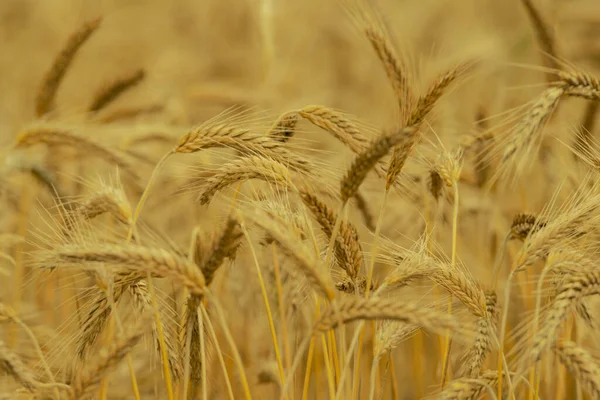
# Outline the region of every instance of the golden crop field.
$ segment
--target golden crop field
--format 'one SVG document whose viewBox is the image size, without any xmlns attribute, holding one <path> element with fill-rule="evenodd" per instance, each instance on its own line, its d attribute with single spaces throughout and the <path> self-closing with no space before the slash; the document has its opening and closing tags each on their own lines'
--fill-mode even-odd
<svg viewBox="0 0 600 400">
<path fill-rule="evenodd" d="M 0 399 L 331 399 L 600 399 L 600 341 L 599 328 L 600 260 L 600 140 L 597 135 L 600 76 L 600 4 L 595 0 L 128 0 L 0 0 Z"/>
</svg>

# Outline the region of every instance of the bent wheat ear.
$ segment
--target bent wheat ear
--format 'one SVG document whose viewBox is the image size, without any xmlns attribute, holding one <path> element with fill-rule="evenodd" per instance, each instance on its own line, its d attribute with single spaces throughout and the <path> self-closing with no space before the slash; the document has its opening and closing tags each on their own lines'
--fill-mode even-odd
<svg viewBox="0 0 600 400">
<path fill-rule="evenodd" d="M 0 369 L 10 375 L 20 384 L 25 388 L 31 391 L 35 389 L 38 385 L 37 381 L 35 379 L 33 372 L 26 367 L 18 356 L 8 348 L 4 342 L 0 339 Z"/>
<path fill-rule="evenodd" d="M 73 392 L 71 398 L 76 399 L 84 398 L 87 395 L 99 385 L 103 377 L 105 376 L 121 362 L 131 351 L 138 342 L 144 333 L 144 323 L 121 336 L 116 336 L 108 347 L 103 348 L 92 358 L 86 361 L 85 365 L 77 374 L 72 385 Z"/>
<path fill-rule="evenodd" d="M 365 150 L 368 145 L 368 140 L 351 121 L 341 114 L 327 107 L 318 105 L 310 105 L 304 107 L 298 111 L 299 115 L 306 120 L 330 133 L 353 152 L 358 154 Z"/>
<path fill-rule="evenodd" d="M 412 303 L 403 303 L 395 299 L 384 299 L 376 297 L 365 298 L 359 297 L 354 297 L 340 303 L 335 307 L 331 306 L 325 310 L 313 328 L 313 334 L 323 332 L 338 327 L 340 322 L 347 323 L 358 320 L 395 320 L 418 326 L 436 332 L 443 332 L 447 329 L 460 335 L 473 333 L 473 329 L 467 324 L 462 323 L 455 318 L 435 310 Z"/>
<path fill-rule="evenodd" d="M 91 104 L 88 108 L 89 111 L 94 113 L 103 109 L 115 100 L 125 92 L 140 83 L 145 78 L 145 72 L 142 68 L 136 71 L 118 79 L 98 92 L 95 96 Z"/>
<path fill-rule="evenodd" d="M 275 140 L 279 141 L 283 143 L 287 142 L 295 133 L 296 126 L 298 122 L 299 118 L 297 112 L 289 112 L 282 114 L 268 132 L 267 136 L 271 137 Z"/>
<path fill-rule="evenodd" d="M 588 228 L 594 224 L 598 217 L 596 211 L 600 205 L 599 198 L 596 188 L 592 188 L 590 192 L 581 191 L 577 193 L 577 198 L 573 197 L 573 203 L 559 215 L 538 229 L 527 237 L 520 251 L 516 262 L 517 266 L 512 273 L 516 273 L 531 265 L 536 261 L 547 257 L 551 249 L 570 243 L 577 237 L 585 233 Z"/>
<path fill-rule="evenodd" d="M 16 148 L 27 147 L 37 144 L 58 145 L 69 146 L 73 148 L 95 154 L 110 163 L 116 164 L 133 178 L 136 182 L 140 179 L 137 173 L 126 158 L 118 152 L 110 148 L 96 142 L 88 138 L 76 135 L 69 132 L 51 129 L 42 127 L 22 131 L 16 138 Z"/>
<path fill-rule="evenodd" d="M 338 264 L 348 275 L 352 279 L 356 279 L 362 266 L 363 260 L 362 252 L 356 227 L 349 222 L 342 221 L 339 228 L 339 232 L 335 242 L 335 254 Z M 301 197 L 304 203 L 316 219 L 326 236 L 330 239 L 334 229 L 337 218 L 335 212 L 331 209 L 315 195 L 302 190 Z"/>
<path fill-rule="evenodd" d="M 363 194 L 359 190 L 354 196 L 354 199 L 356 203 L 356 207 L 363 217 L 363 221 L 368 230 L 374 231 L 376 229 L 375 222 L 374 218 L 371 211 L 367 200 Z"/>
<path fill-rule="evenodd" d="M 171 277 L 180 284 L 186 287 L 194 294 L 203 294 L 206 286 L 204 277 L 196 265 L 177 255 L 163 249 L 130 244 L 126 245 L 100 245 L 80 246 L 66 245 L 55 249 L 57 256 L 65 262 L 97 262 L 121 265 L 125 265 L 136 270 L 148 271 L 160 277 Z"/>
<path fill-rule="evenodd" d="M 597 359 L 590 354 L 590 353 L 573 342 L 569 341 L 559 341 L 554 348 L 561 362 L 575 377 L 592 398 L 600 398 L 600 366 Z"/>
<path fill-rule="evenodd" d="M 276 140 L 271 136 L 258 135 L 250 132 L 250 130 L 224 124 L 211 125 L 210 124 L 200 126 L 181 137 L 177 145 L 173 151 L 177 153 L 193 153 L 207 148 L 224 147 L 232 148 L 240 152 L 245 155 L 260 155 L 269 157 L 282 163 L 297 171 L 309 172 L 311 165 L 309 161 L 288 151 L 282 142 Z"/>
<path fill-rule="evenodd" d="M 202 381 L 202 359 L 200 337 L 200 328 L 198 324 L 198 308 L 203 300 L 203 296 L 191 295 L 186 299 L 184 314 L 184 323 L 181 328 L 182 332 L 180 335 L 182 338 L 183 347 L 187 346 L 188 340 L 190 341 L 190 355 L 189 364 L 191 368 L 190 375 L 192 386 L 192 393 L 196 392 L 197 387 L 201 385 Z"/>
<path fill-rule="evenodd" d="M 448 386 L 441 392 L 439 398 L 446 400 L 471 400 L 478 399 L 486 388 L 497 386 L 499 376 L 498 371 L 492 371 L 488 370 L 475 378 L 462 378 L 449 382 Z"/>
<path fill-rule="evenodd" d="M 209 285 L 212 281 L 215 273 L 222 264 L 226 258 L 234 258 L 235 254 L 243 239 L 243 232 L 237 219 L 230 217 L 227 222 L 226 225 L 205 261 L 200 268 L 206 280 L 206 284 Z"/>
<path fill-rule="evenodd" d="M 582 71 L 566 72 L 560 71 L 558 75 L 565 87 L 565 92 L 568 96 L 581 97 L 590 100 L 600 100 L 600 81 L 595 77 Z"/>
<path fill-rule="evenodd" d="M 455 296 L 477 317 L 484 317 L 486 314 L 485 304 L 486 304 L 484 292 L 478 284 L 457 268 L 453 268 L 446 265 L 441 265 L 433 269 L 429 275 L 430 279 L 446 289 Z"/>
<path fill-rule="evenodd" d="M 54 104 L 57 91 L 64 77 L 80 48 L 98 28 L 102 18 L 97 18 L 86 23 L 70 36 L 66 44 L 55 60 L 51 68 L 45 76 L 38 91 L 36 99 L 36 115 L 40 117 L 50 112 L 54 108 Z"/>
<path fill-rule="evenodd" d="M 242 182 L 251 179 L 259 179 L 282 185 L 287 188 L 292 187 L 293 185 L 289 171 L 287 167 L 279 162 L 264 157 L 256 156 L 248 156 L 240 159 L 232 163 L 227 164 L 220 168 L 218 173 L 207 179 L 201 194 L 197 197 L 202 205 L 209 203 L 217 192 L 237 182 Z"/>
<path fill-rule="evenodd" d="M 86 220 L 94 218 L 105 213 L 109 213 L 121 222 L 126 225 L 130 223 L 132 216 L 132 211 L 129 203 L 126 198 L 124 193 L 121 188 L 116 188 L 108 186 L 104 186 L 96 193 L 86 199 L 75 208 L 73 212 Z"/>
<path fill-rule="evenodd" d="M 534 338 L 531 348 L 529 352 L 531 362 L 538 362 L 544 351 L 552 345 L 558 336 L 558 331 L 561 325 L 566 319 L 573 308 L 580 302 L 583 297 L 600 292 L 600 272 L 596 271 L 591 272 L 575 274 L 569 277 L 563 284 L 559 290 L 559 292 L 549 308 L 547 316 L 539 331 Z"/>
<path fill-rule="evenodd" d="M 104 292 L 96 292 L 93 296 L 91 308 L 83 320 L 80 334 L 77 341 L 77 351 L 78 355 L 82 360 L 86 355 L 89 347 L 96 343 L 97 340 L 112 312 L 112 310 L 108 303 L 109 302 Z M 114 287 L 112 295 L 115 305 L 119 302 L 127 287 L 122 281 L 115 279 Z"/>
<path fill-rule="evenodd" d="M 535 233 L 539 229 L 543 228 L 546 224 L 542 221 L 538 221 L 536 216 L 534 214 L 526 213 L 518 213 L 513 219 L 511 224 L 510 233 L 509 232 L 510 238 L 518 239 L 522 241 L 526 239 L 530 235 L 528 234 Z"/>
<path fill-rule="evenodd" d="M 406 137 L 410 138 L 415 132 L 414 128 L 405 128 L 390 134 L 385 134 L 373 142 L 367 149 L 357 156 L 341 182 L 341 199 L 343 203 L 355 195 L 368 173 L 377 163 L 381 159 L 389 152 L 391 148 L 401 142 L 406 143 Z"/>
<path fill-rule="evenodd" d="M 542 49 L 545 53 L 544 62 L 549 69 L 555 70 L 559 70 L 560 66 L 557 60 L 556 44 L 550 28 L 534 5 L 533 5 L 531 0 L 521 0 L 524 6 L 535 31 L 538 41 Z M 552 82 L 552 73 L 548 72 L 546 78 L 548 82 Z"/>
<path fill-rule="evenodd" d="M 375 337 L 374 354 L 376 359 L 383 358 L 384 354 L 394 349 L 409 337 L 420 330 L 420 327 L 414 325 L 406 324 L 394 321 L 384 321 L 381 326 L 379 326 Z"/>
</svg>

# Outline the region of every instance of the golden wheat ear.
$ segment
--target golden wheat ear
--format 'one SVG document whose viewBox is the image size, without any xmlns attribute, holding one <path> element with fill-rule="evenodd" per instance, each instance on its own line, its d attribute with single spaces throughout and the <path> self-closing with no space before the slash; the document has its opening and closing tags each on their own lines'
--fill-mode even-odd
<svg viewBox="0 0 600 400">
<path fill-rule="evenodd" d="M 50 69 L 46 74 L 38 90 L 35 104 L 36 116 L 41 117 L 52 111 L 55 107 L 55 100 L 57 92 L 77 53 L 83 45 L 99 27 L 102 19 L 98 18 L 85 23 L 77 30 L 71 34 L 62 50 L 55 59 Z"/>
<path fill-rule="evenodd" d="M 351 280 L 355 280 L 358 276 L 361 270 L 363 263 L 363 257 L 357 229 L 352 223 L 345 221 L 341 221 L 339 229 L 339 233 L 335 240 L 335 254 L 337 263 L 347 274 Z M 315 195 L 306 191 L 301 191 L 301 197 L 304 203 L 313 215 L 321 227 L 321 228 L 330 241 L 338 217 L 332 209 Z"/>
<path fill-rule="evenodd" d="M 345 203 L 356 194 L 360 186 L 366 177 L 369 171 L 373 169 L 378 162 L 396 145 L 400 143 L 406 143 L 407 138 L 411 136 L 414 132 L 414 128 L 405 128 L 391 133 L 385 133 L 377 139 L 365 150 L 356 157 L 353 163 L 340 183 L 340 193 L 342 202 Z"/>
<path fill-rule="evenodd" d="M 73 390 L 73 399 L 79 399 L 90 395 L 93 390 L 97 388 L 104 376 L 111 372 L 133 349 L 139 341 L 145 332 L 146 324 L 140 322 L 139 326 L 135 326 L 130 328 L 122 335 L 117 336 L 109 345 L 103 348 L 92 357 L 86 360 L 84 367 L 79 369 L 71 386 Z"/>
<path fill-rule="evenodd" d="M 131 177 L 135 182 L 139 182 L 139 175 L 129 159 L 119 151 L 111 148 L 92 139 L 74 133 L 68 130 L 56 129 L 50 126 L 46 126 L 42 125 L 23 130 L 17 137 L 15 145 L 16 148 L 27 148 L 39 144 L 44 144 L 50 147 L 62 145 L 76 149 L 77 151 L 84 152 L 97 156 L 109 163 L 117 166 Z"/>
<path fill-rule="evenodd" d="M 439 399 L 450 400 L 470 400 L 480 398 L 483 392 L 497 385 L 499 380 L 499 376 L 498 371 L 494 371 L 488 370 L 474 378 L 468 377 L 455 380 L 450 382 L 447 386 L 439 395 Z"/>
<path fill-rule="evenodd" d="M 563 340 L 558 342 L 554 348 L 555 353 L 557 354 L 561 362 L 577 380 L 592 398 L 600 398 L 600 367 L 598 359 L 584 349 L 580 347 L 575 343 L 567 340 Z"/>
<path fill-rule="evenodd" d="M 94 97 L 88 109 L 92 113 L 97 113 L 112 103 L 127 91 L 135 87 L 145 78 L 146 74 L 143 69 L 138 69 L 138 70 L 123 76 L 101 89 Z"/>
</svg>

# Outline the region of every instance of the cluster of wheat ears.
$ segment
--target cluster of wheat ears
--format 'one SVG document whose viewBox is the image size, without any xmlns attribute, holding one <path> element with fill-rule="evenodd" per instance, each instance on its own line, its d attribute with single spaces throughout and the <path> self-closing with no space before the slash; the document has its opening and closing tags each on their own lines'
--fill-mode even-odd
<svg viewBox="0 0 600 400">
<path fill-rule="evenodd" d="M 0 296 L 0 398 L 57 399 L 189 399 L 230 398 L 332 399 L 437 398 L 449 399 L 600 398 L 600 364 L 594 294 L 600 294 L 600 151 L 593 141 L 594 121 L 600 94 L 600 81 L 558 55 L 552 31 L 529 0 L 522 1 L 544 56 L 540 58 L 546 78 L 540 95 L 520 107 L 468 116 L 472 129 L 459 140 L 440 141 L 447 126 L 436 125 L 434 112 L 452 89 L 468 90 L 491 70 L 489 60 L 474 57 L 455 61 L 422 90 L 416 83 L 416 71 L 392 42 L 379 14 L 366 2 L 347 0 L 342 7 L 379 62 L 395 96 L 394 121 L 380 129 L 332 107 L 308 104 L 273 117 L 232 97 L 233 106 L 192 128 L 166 123 L 138 124 L 138 116 L 161 112 L 155 107 L 118 108 L 116 100 L 146 78 L 143 69 L 128 73 L 93 95 L 83 119 L 63 114 L 56 105 L 57 92 L 82 47 L 103 27 L 104 19 L 89 20 L 72 33 L 44 76 L 35 99 L 35 121 L 21 130 L 5 153 L 6 165 L 0 179 L 4 215 L 0 243 L 4 289 Z M 589 103 L 581 126 L 572 120 L 578 110 L 568 105 Z M 265 28 L 265 58 L 274 51 Z"/>
</svg>

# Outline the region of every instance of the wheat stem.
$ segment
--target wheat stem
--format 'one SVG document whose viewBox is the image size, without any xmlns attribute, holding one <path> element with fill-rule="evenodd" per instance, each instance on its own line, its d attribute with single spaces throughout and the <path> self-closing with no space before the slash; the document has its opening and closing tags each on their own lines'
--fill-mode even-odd
<svg viewBox="0 0 600 400">
<path fill-rule="evenodd" d="M 256 269 L 257 274 L 266 311 L 270 329 L 272 340 L 282 386 L 285 385 L 285 377 L 282 359 L 276 333 L 275 326 L 267 291 L 258 259 L 250 236 L 244 223 L 242 221 L 241 225 L 243 233 L 248 243 Z"/>
</svg>

